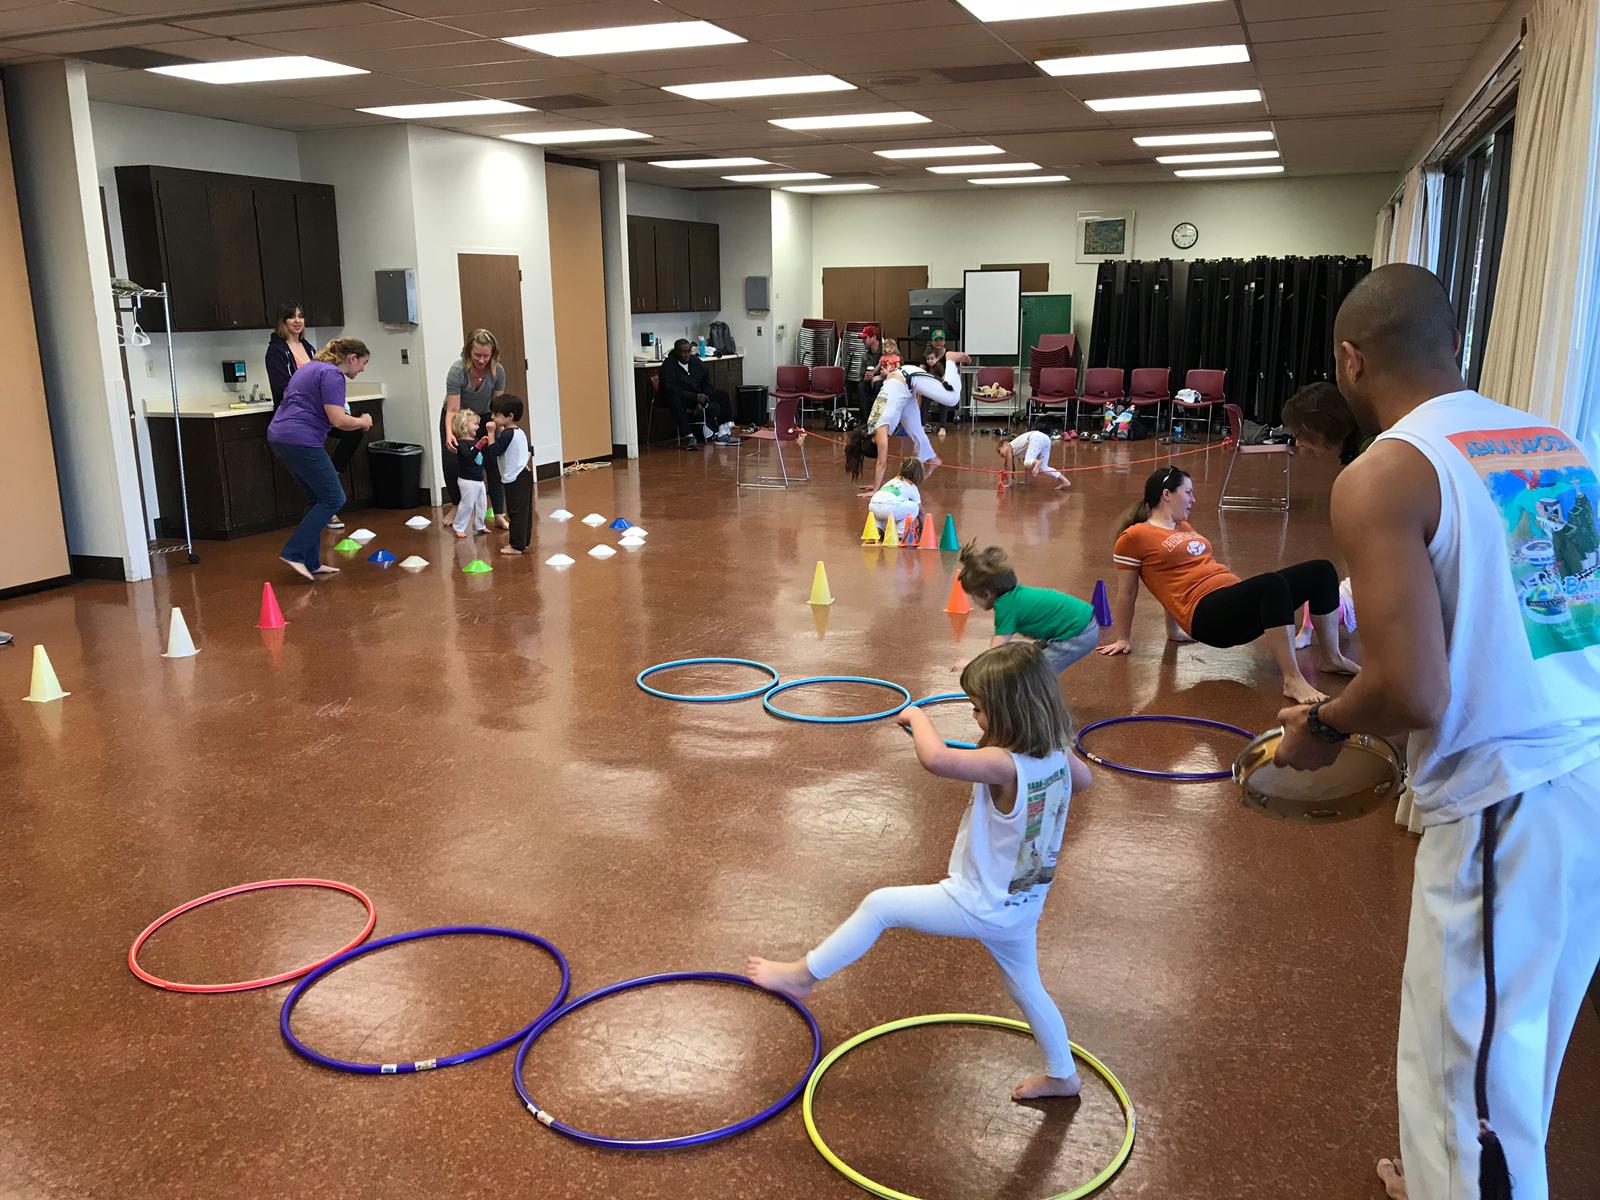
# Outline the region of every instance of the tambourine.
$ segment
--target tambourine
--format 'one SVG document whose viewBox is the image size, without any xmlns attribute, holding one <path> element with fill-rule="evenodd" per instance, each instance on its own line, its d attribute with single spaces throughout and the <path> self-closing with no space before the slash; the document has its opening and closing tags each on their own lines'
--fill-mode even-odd
<svg viewBox="0 0 1600 1200">
<path fill-rule="evenodd" d="M 1284 732 L 1280 726 L 1255 737 L 1234 761 L 1232 771 L 1243 805 L 1279 819 L 1304 824 L 1333 824 L 1361 817 L 1398 798 L 1404 784 L 1405 770 L 1399 755 L 1385 740 L 1360 734 L 1348 736 L 1335 760 L 1323 768 L 1302 771 L 1272 762 Z"/>
</svg>

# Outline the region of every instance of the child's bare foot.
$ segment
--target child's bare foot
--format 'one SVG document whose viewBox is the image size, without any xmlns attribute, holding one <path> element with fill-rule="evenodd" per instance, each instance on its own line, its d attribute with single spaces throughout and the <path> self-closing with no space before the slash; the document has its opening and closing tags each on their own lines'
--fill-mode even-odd
<svg viewBox="0 0 1600 1200">
<path fill-rule="evenodd" d="M 1313 656 L 1314 665 L 1319 672 L 1353 676 L 1359 672 L 1361 665 L 1348 658 L 1339 651 L 1335 650 L 1327 653 L 1319 652 Z"/>
<path fill-rule="evenodd" d="M 505 555 L 522 555 L 525 551 L 508 546 L 500 548 L 499 553 Z"/>
<path fill-rule="evenodd" d="M 752 981 L 764 989 L 782 994 L 796 1000 L 804 1000 L 814 988 L 817 981 L 807 968 L 804 961 L 784 962 L 775 962 L 751 955 L 747 960 L 747 974 Z"/>
<path fill-rule="evenodd" d="M 938 468 L 943 465 L 940 458 L 936 457 L 925 464 L 924 479 L 929 479 Z"/>
<path fill-rule="evenodd" d="M 1071 1076 L 1064 1078 L 1045 1076 L 1035 1076 L 1024 1080 L 1015 1087 L 1012 1093 L 1013 1102 L 1037 1099 L 1078 1097 L 1081 1089 L 1081 1079 L 1076 1071 Z"/>
<path fill-rule="evenodd" d="M 1314 687 L 1302 676 L 1292 678 L 1284 677 L 1282 694 L 1298 704 L 1312 704 L 1326 701 L 1329 697 Z"/>
<path fill-rule="evenodd" d="M 483 534 L 488 532 L 487 526 L 481 526 L 473 530 L 473 534 L 474 536 Z"/>
<path fill-rule="evenodd" d="M 1182 644 L 1193 643 L 1196 639 L 1181 629 L 1182 628 L 1175 625 L 1169 629 L 1169 640 L 1175 643 Z"/>
<path fill-rule="evenodd" d="M 1056 486 L 1054 490 L 1060 491 L 1068 489 L 1072 486 L 1070 479 L 1064 477 Z"/>
<path fill-rule="evenodd" d="M 304 578 L 309 581 L 314 581 L 314 577 L 311 571 L 305 564 L 287 559 L 281 556 L 279 560 L 289 567 L 295 572 Z"/>
<path fill-rule="evenodd" d="M 458 539 L 464 540 L 468 535 L 463 531 L 456 530 L 452 529 L 453 535 Z"/>
<path fill-rule="evenodd" d="M 312 574 L 319 576 L 339 573 L 341 568 L 325 564 L 318 567 Z"/>
<path fill-rule="evenodd" d="M 1392 1200 L 1408 1200 L 1408 1192 L 1400 1160 L 1384 1158 L 1378 1161 L 1376 1169 L 1380 1181 L 1384 1184 L 1387 1196 Z"/>
<path fill-rule="evenodd" d="M 496 522 L 499 528 L 503 530 L 510 530 L 510 523 L 508 517 L 497 515 Z"/>
</svg>

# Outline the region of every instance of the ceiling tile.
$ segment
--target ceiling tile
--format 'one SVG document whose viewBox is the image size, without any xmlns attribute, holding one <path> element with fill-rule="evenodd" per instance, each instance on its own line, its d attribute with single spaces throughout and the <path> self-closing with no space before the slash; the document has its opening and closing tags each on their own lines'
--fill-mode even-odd
<svg viewBox="0 0 1600 1200">
<path fill-rule="evenodd" d="M 399 14 L 372 3 L 324 4 L 312 7 L 288 7 L 213 17 L 178 18 L 178 22 L 189 28 L 217 36 L 232 36 L 325 28 L 340 29 L 358 26 L 364 27 L 358 39 L 365 44 L 371 31 L 368 26 L 402 19 Z"/>
<path fill-rule="evenodd" d="M 407 19 L 363 27 L 359 39 L 360 48 L 364 51 L 432 46 L 474 41 L 473 36 L 437 23 L 423 20 Z M 315 53 L 320 56 L 343 62 L 344 46 L 324 48 L 302 31 L 240 35 L 242 41 L 288 53 Z"/>
</svg>

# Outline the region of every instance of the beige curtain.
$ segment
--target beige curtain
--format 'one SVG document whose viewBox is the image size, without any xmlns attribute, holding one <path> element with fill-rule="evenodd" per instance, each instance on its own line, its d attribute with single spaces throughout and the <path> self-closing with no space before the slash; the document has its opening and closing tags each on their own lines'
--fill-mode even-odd
<svg viewBox="0 0 1600 1200">
<path fill-rule="evenodd" d="M 1396 209 L 1394 203 L 1385 205 L 1378 213 L 1376 219 L 1374 246 L 1371 258 L 1371 264 L 1374 269 L 1391 261 L 1393 247 Z"/>
<path fill-rule="evenodd" d="M 1593 230 L 1600 208 L 1596 192 L 1596 157 L 1600 144 L 1596 131 L 1596 58 L 1600 29 L 1600 0 L 1535 0 L 1529 14 L 1519 92 L 1504 241 L 1480 387 L 1484 394 L 1556 424 L 1576 426 L 1584 398 L 1581 365 L 1589 333 L 1575 324 L 1589 309 L 1595 286 L 1596 257 Z"/>
<path fill-rule="evenodd" d="M 1378 238 L 1389 246 L 1384 262 L 1408 262 L 1436 271 L 1438 263 L 1443 197 L 1443 170 L 1437 167 L 1417 165 L 1408 172 L 1398 201 L 1379 214 Z M 1374 258 L 1374 267 L 1382 265 Z"/>
</svg>

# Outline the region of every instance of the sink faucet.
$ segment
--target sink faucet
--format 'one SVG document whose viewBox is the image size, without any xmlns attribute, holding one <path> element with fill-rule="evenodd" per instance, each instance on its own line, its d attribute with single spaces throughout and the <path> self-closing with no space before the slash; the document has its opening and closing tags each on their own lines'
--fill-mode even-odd
<svg viewBox="0 0 1600 1200">
<path fill-rule="evenodd" d="M 250 397 L 250 403 L 261 403 L 260 390 L 260 383 L 253 385 Z"/>
</svg>

